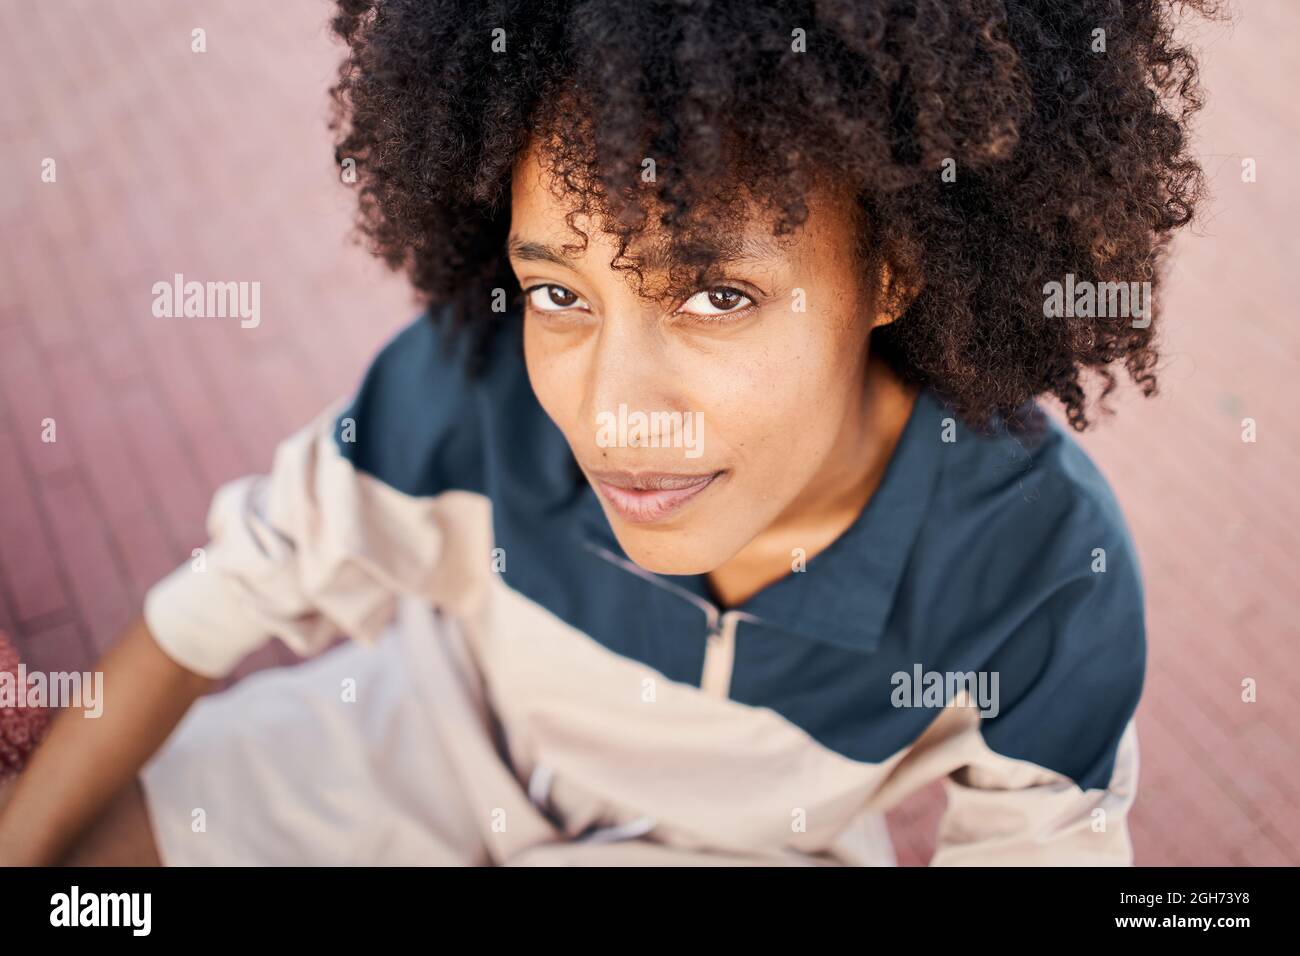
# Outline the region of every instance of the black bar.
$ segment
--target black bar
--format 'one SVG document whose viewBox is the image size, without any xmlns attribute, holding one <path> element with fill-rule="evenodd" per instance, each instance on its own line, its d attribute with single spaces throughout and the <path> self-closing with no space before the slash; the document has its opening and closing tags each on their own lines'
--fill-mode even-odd
<svg viewBox="0 0 1300 956">
<path fill-rule="evenodd" d="M 488 870 L 247 868 L 207 869 L 0 869 L 0 935 L 5 953 L 20 953 L 17 943 L 28 938 L 55 939 L 70 934 L 131 942 L 148 938 L 172 943 L 329 945 L 374 943 L 408 930 L 436 948 L 440 934 L 479 935 L 479 943 L 496 947 L 513 930 L 524 936 L 574 934 L 576 939 L 606 946 L 620 939 L 670 940 L 668 923 L 703 920 L 728 938 L 792 930 L 807 942 L 850 934 L 868 948 L 915 933 L 917 941 L 988 940 L 987 932 L 1035 934 L 1002 938 L 1031 946 L 1071 944 L 1097 936 L 1184 939 L 1193 934 L 1227 945 L 1252 929 L 1286 929 L 1295 873 L 1288 869 L 899 869 L 854 872 L 844 868 L 708 869 L 670 873 L 624 869 L 598 876 L 581 873 L 492 872 Z M 143 925 L 143 895 L 136 910 L 120 908 L 117 926 L 52 926 L 52 918 L 70 923 L 73 886 L 77 887 L 79 922 L 101 908 L 100 894 L 148 894 L 148 935 L 135 935 Z M 1200 927 L 1163 921 L 1245 919 L 1245 925 Z M 1118 925 L 1121 919 L 1154 920 L 1154 925 Z"/>
</svg>

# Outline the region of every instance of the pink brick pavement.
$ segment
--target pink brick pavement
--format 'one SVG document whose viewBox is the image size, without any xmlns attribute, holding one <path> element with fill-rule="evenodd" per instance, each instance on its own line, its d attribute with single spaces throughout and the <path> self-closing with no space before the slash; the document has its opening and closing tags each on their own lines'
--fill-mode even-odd
<svg viewBox="0 0 1300 956">
<path fill-rule="evenodd" d="M 0 8 L 0 615 L 33 667 L 84 667 L 125 624 L 149 584 L 201 543 L 205 505 L 217 483 L 266 466 L 274 443 L 325 403 L 349 391 L 377 345 L 413 313 L 406 288 L 346 241 L 352 200 L 337 181 L 324 124 L 325 94 L 337 53 L 324 31 L 329 5 L 319 0 L 213 3 L 148 0 L 48 0 Z M 1139 546 L 1149 598 L 1150 668 L 1139 720 L 1143 768 L 1133 833 L 1139 864 L 1300 864 L 1300 625 L 1300 505 L 1293 492 L 1300 436 L 1296 405 L 1300 341 L 1291 286 L 1299 253 L 1297 159 L 1300 5 L 1250 3 L 1233 26 L 1198 31 L 1211 102 L 1200 123 L 1199 146 L 1214 187 L 1213 205 L 1197 232 L 1182 239 L 1165 306 L 1163 395 L 1147 402 L 1125 392 L 1111 418 L 1083 439 L 1119 492 Z M 176 274 L 261 281 L 263 322 L 247 331 L 231 320 L 162 321 L 151 316 L 152 283 Z M 927 860 L 943 796 L 935 788 L 890 815 L 903 863 Z M 208 53 L 189 51 L 193 27 L 207 30 Z M 39 180 L 44 157 L 57 161 L 57 183 Z M 1244 157 L 1257 161 L 1257 182 L 1240 181 Z M 1246 677 L 1258 683 L 1258 703 L 1240 700 Z M 1256 420 L 1258 441 L 1242 442 L 1241 420 Z M 248 666 L 287 660 L 287 651 L 272 649 Z M 45 418 L 57 421 L 57 442 L 40 441 Z"/>
</svg>

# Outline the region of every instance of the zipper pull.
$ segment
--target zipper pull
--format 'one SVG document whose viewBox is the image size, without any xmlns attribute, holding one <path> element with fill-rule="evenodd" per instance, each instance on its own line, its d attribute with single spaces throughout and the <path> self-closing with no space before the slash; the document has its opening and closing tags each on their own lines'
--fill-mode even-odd
<svg viewBox="0 0 1300 956">
<path fill-rule="evenodd" d="M 732 673 L 734 650 L 734 620 L 725 613 L 711 619 L 708 624 L 707 637 L 700 687 L 703 692 L 709 695 L 724 698 L 728 696 Z"/>
</svg>

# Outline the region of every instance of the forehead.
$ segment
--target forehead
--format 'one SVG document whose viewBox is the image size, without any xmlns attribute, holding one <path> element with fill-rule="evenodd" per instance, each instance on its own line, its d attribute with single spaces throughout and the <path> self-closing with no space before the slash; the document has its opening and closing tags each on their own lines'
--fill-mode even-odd
<svg viewBox="0 0 1300 956">
<path fill-rule="evenodd" d="M 615 247 L 615 241 L 601 230 L 603 212 L 595 207 L 584 211 L 580 198 L 565 190 L 547 165 L 545 151 L 534 141 L 517 161 L 512 179 L 511 253 L 517 258 L 551 259 L 542 246 L 554 251 L 568 244 L 568 258 L 583 258 L 583 234 L 588 247 Z M 757 202 L 750 198 L 741 199 L 741 218 L 721 225 L 700 242 L 722 261 L 762 261 L 796 257 L 809 252 L 811 248 L 829 244 L 840 249 L 851 236 L 855 222 L 846 202 L 833 198 L 838 195 L 825 187 L 811 190 L 805 198 L 809 214 L 801 226 L 782 236 L 773 235 L 774 216 L 765 213 Z M 650 269 L 668 266 L 673 236 L 663 228 L 651 226 L 634 244 Z M 655 224 L 659 208 L 652 204 L 647 221 Z M 639 181 L 640 169 L 630 172 Z"/>
</svg>

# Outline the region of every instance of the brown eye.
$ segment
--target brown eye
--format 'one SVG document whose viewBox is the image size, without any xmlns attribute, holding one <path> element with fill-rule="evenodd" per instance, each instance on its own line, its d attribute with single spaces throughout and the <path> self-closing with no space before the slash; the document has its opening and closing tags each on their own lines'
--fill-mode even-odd
<svg viewBox="0 0 1300 956">
<path fill-rule="evenodd" d="M 742 311 L 745 306 L 753 303 L 750 296 L 736 288 L 719 286 L 694 294 L 679 310 L 682 314 L 693 315 L 699 318 L 719 318 Z"/>
<path fill-rule="evenodd" d="M 572 306 L 577 300 L 577 296 L 569 290 L 559 286 L 552 285 L 547 287 L 548 295 L 552 303 L 560 307 L 565 308 Z"/>
<path fill-rule="evenodd" d="M 708 302 L 715 308 L 722 311 L 731 311 L 744 296 L 736 290 L 727 288 L 708 290 Z"/>
<path fill-rule="evenodd" d="M 553 284 L 531 286 L 526 292 L 530 305 L 535 309 L 541 312 L 557 312 L 576 307 L 585 307 L 585 303 L 572 291 L 562 286 Z"/>
</svg>

